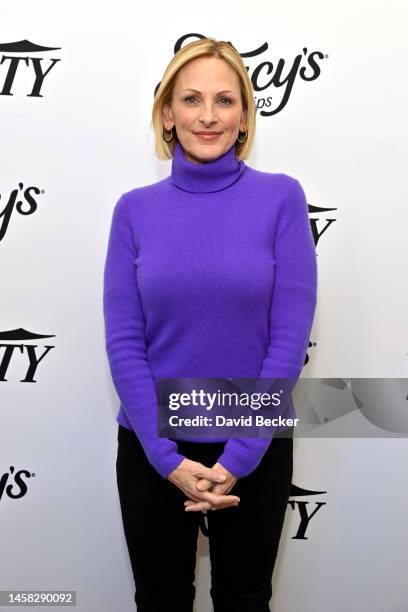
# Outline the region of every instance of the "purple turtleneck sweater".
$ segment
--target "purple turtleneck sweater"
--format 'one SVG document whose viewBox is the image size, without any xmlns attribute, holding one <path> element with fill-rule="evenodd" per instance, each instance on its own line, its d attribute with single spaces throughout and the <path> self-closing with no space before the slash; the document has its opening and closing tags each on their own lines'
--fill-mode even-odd
<svg viewBox="0 0 408 612">
<path fill-rule="evenodd" d="M 176 143 L 170 176 L 158 182 L 123 193 L 114 207 L 105 264 L 103 302 L 107 353 L 113 382 L 121 402 L 116 421 L 136 433 L 152 466 L 165 478 L 185 459 L 174 440 L 158 437 L 156 382 L 159 378 L 208 378 L 298 378 L 303 367 L 316 305 L 317 283 L 316 256 L 304 191 L 296 179 L 286 174 L 258 171 L 235 156 L 235 145 L 217 159 L 202 163 L 194 163 L 187 159 L 180 144 Z M 245 477 L 256 468 L 271 442 L 271 438 L 223 438 L 226 443 L 218 461 L 237 478 Z M 207 443 L 221 438 L 198 440 L 194 442 Z M 295 416 L 292 403 L 289 416 Z"/>
</svg>

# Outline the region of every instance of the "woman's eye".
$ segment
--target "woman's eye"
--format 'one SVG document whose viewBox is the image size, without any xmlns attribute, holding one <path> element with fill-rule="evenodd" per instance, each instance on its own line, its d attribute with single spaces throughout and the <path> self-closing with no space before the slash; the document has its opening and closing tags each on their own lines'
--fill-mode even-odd
<svg viewBox="0 0 408 612">
<path fill-rule="evenodd" d="M 228 98 L 222 97 L 224 98 L 220 98 L 220 101 L 226 102 L 226 104 L 224 103 L 221 105 L 226 105 L 231 104 L 232 100 L 229 98 Z M 191 100 L 197 100 L 196 96 L 188 96 L 183 99 L 187 102 L 188 102 Z"/>
</svg>

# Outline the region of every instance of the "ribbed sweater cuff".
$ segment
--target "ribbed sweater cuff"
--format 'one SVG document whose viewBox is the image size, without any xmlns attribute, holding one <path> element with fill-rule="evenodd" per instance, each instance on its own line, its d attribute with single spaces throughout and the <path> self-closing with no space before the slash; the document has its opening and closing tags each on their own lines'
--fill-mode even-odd
<svg viewBox="0 0 408 612">
<path fill-rule="evenodd" d="M 219 464 L 220 463 L 237 478 L 241 478 L 246 476 L 256 469 L 272 441 L 273 436 L 263 438 L 230 438 L 225 445 L 222 455 L 218 459 Z M 285 392 L 290 395 L 299 377 L 301 369 L 293 366 L 280 364 L 269 365 L 268 369 L 263 369 L 262 376 L 258 378 L 253 392 L 259 393 L 268 391 L 271 384 L 269 380 L 275 378 L 290 379 L 290 384 L 285 386 Z"/>
<path fill-rule="evenodd" d="M 238 479 L 247 476 L 257 467 L 271 442 L 271 438 L 230 438 L 225 445 L 222 455 L 216 460 L 221 464 Z"/>
<path fill-rule="evenodd" d="M 181 462 L 186 458 L 174 449 L 175 443 L 167 438 L 159 438 L 152 443 L 150 441 L 144 445 L 141 439 L 142 446 L 143 444 L 149 461 L 152 465 L 163 478 L 167 478 L 170 473 L 179 466 Z"/>
</svg>

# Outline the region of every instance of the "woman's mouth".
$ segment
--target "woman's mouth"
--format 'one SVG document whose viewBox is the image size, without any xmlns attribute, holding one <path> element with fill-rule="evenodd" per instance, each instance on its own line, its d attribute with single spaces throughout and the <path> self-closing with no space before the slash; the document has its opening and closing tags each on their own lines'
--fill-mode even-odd
<svg viewBox="0 0 408 612">
<path fill-rule="evenodd" d="M 195 133 L 195 137 L 196 135 L 199 139 L 206 140 L 213 140 L 220 136 L 222 134 L 221 133 L 201 132 L 202 133 L 198 132 L 200 133 Z"/>
</svg>

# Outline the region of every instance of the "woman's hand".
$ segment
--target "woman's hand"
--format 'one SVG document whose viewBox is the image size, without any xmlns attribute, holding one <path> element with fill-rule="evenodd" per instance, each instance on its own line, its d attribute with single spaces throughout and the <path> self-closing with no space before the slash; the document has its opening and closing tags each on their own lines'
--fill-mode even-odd
<svg viewBox="0 0 408 612">
<path fill-rule="evenodd" d="M 191 510 L 214 509 L 228 507 L 236 504 L 240 501 L 239 497 L 225 494 L 233 487 L 237 479 L 231 474 L 220 464 L 216 463 L 213 468 L 209 468 L 198 462 L 185 458 L 179 465 L 179 466 L 168 475 L 167 479 L 183 491 L 189 499 L 186 503 L 194 504 Z M 190 510 L 190 505 L 185 510 Z M 196 486 L 200 481 L 200 487 Z M 220 490 L 216 487 L 222 487 Z"/>
<path fill-rule="evenodd" d="M 238 479 L 234 476 L 221 464 L 217 462 L 211 469 L 226 476 L 224 483 L 214 483 L 205 477 L 198 480 L 196 487 L 199 491 L 211 491 L 211 493 L 219 495 L 223 497 L 225 501 L 220 500 L 218 504 L 212 504 L 210 500 L 195 502 L 191 499 L 184 502 L 186 511 L 191 511 L 214 510 L 233 506 L 237 506 L 240 500 L 239 496 L 230 495 L 226 495 L 234 486 Z"/>
</svg>

